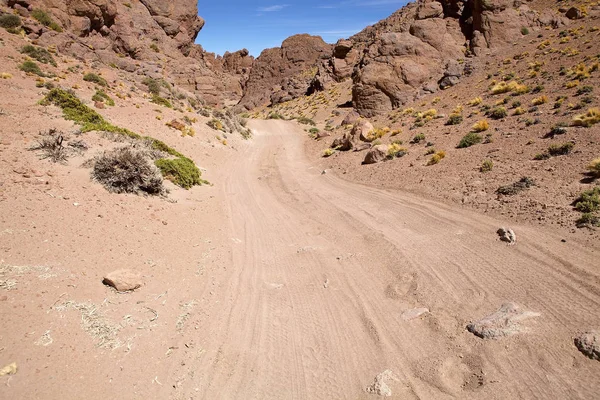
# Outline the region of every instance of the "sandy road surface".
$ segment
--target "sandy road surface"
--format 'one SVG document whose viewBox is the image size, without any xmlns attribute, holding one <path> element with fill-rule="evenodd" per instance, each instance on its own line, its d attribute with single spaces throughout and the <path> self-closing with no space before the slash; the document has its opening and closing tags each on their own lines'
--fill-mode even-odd
<svg viewBox="0 0 600 400">
<path fill-rule="evenodd" d="M 511 247 L 499 242 L 494 231 L 503 224 L 487 217 L 410 196 L 355 185 L 310 167 L 303 155 L 303 132 L 288 123 L 276 121 L 255 121 L 252 126 L 257 134 L 252 144 L 235 161 L 227 177 L 224 189 L 229 211 L 234 271 L 227 285 L 226 296 L 211 328 L 209 354 L 215 362 L 196 366 L 209 383 L 200 388 L 201 398 L 367 398 L 364 388 L 373 382 L 374 376 L 389 368 L 399 380 L 389 384 L 397 398 L 594 398 L 600 387 L 600 364 L 583 358 L 571 344 L 576 331 L 600 326 L 600 274 L 597 249 L 585 249 L 537 229 L 517 225 L 518 245 Z M 465 331 L 466 323 L 495 311 L 504 301 L 513 301 L 542 315 L 524 323 L 530 332 L 499 340 L 485 341 Z M 431 313 L 411 321 L 401 319 L 402 311 L 417 307 L 428 307 Z"/>
<path fill-rule="evenodd" d="M 517 246 L 506 246 L 494 233 L 504 223 L 476 213 L 400 193 L 353 184 L 311 166 L 303 154 L 305 134 L 291 123 L 280 121 L 252 121 L 255 136 L 211 178 L 217 185 L 179 194 L 178 204 L 165 204 L 164 200 L 107 194 L 99 186 L 77 192 L 87 175 L 75 176 L 70 200 L 63 201 L 32 191 L 28 202 L 6 199 L 3 218 L 13 233 L 1 237 L 12 262 L 59 264 L 56 275 L 40 282 L 41 270 L 28 283 L 18 274 L 18 290 L 9 291 L 0 306 L 2 316 L 0 360 L 19 362 L 20 372 L 10 380 L 0 380 L 0 398 L 26 398 L 323 399 L 377 398 L 364 390 L 378 374 L 389 369 L 398 380 L 387 380 L 393 397 L 405 399 L 485 398 L 596 398 L 600 388 L 600 363 L 583 357 L 572 344 L 579 331 L 600 328 L 600 274 L 597 248 L 586 248 L 538 228 L 514 226 L 518 239 Z M 465 330 L 467 323 L 496 311 L 507 300 L 541 315 L 522 322 L 525 333 L 496 340 L 481 340 Z M 116 294 L 98 284 L 103 273 L 119 263 L 141 269 L 148 283 L 140 290 L 128 295 Z M 44 213 L 63 207 L 72 216 L 57 224 Z M 402 318 L 404 311 L 425 306 L 431 312 L 409 321 Z M 97 347 L 99 333 L 120 344 L 113 349 Z M 85 299 L 94 304 L 92 326 L 80 308 Z M 115 333 L 96 332 L 98 327 L 117 326 Z M 54 341 L 42 340 L 47 329 Z M 34 220 L 38 229 L 24 229 Z M 76 209 L 71 203 L 75 200 L 83 204 Z"/>
</svg>

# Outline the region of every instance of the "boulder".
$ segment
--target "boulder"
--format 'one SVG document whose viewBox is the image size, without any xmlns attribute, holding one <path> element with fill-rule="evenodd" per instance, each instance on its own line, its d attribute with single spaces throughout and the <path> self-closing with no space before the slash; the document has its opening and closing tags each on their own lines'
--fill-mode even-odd
<svg viewBox="0 0 600 400">
<path fill-rule="evenodd" d="M 388 146 L 386 145 L 377 145 L 372 147 L 370 151 L 366 154 L 363 164 L 372 164 L 381 162 L 386 160 L 387 156 Z"/>
<path fill-rule="evenodd" d="M 316 133 L 314 137 L 317 140 L 319 140 L 323 138 L 331 136 L 329 132 L 325 131 L 320 131 Z"/>
<path fill-rule="evenodd" d="M 589 331 L 575 338 L 574 342 L 579 351 L 591 359 L 600 361 L 600 332 L 596 331 Z"/>
<path fill-rule="evenodd" d="M 340 138 L 336 138 L 332 143 L 331 148 L 333 148 L 342 151 L 347 151 L 352 149 L 354 145 L 352 136 L 350 133 L 346 133 Z"/>
<path fill-rule="evenodd" d="M 127 269 L 121 269 L 112 272 L 106 275 L 103 279 L 103 284 L 110 286 L 114 288 L 120 292 L 132 291 L 141 287 L 142 283 L 141 276 L 137 272 Z"/>
<path fill-rule="evenodd" d="M 357 122 L 360 117 L 360 115 L 354 110 L 351 111 L 347 113 L 340 125 L 343 126 L 349 125 L 353 125 Z"/>
<path fill-rule="evenodd" d="M 354 152 L 358 152 L 369 149 L 371 148 L 371 144 L 366 142 L 362 143 L 359 143 L 354 146 L 353 151 Z"/>
<path fill-rule="evenodd" d="M 359 137 L 363 141 L 368 141 L 367 136 L 374 130 L 374 126 L 366 119 L 359 119 L 354 125 L 351 131 L 351 136 L 354 138 Z"/>
<path fill-rule="evenodd" d="M 500 228 L 496 231 L 499 236 L 501 241 L 507 242 L 510 246 L 516 244 L 516 235 L 512 229 L 508 228 Z"/>
<path fill-rule="evenodd" d="M 437 1 L 430 1 L 424 2 L 419 4 L 419 6 L 417 10 L 417 14 L 416 19 L 421 20 L 430 18 L 443 17 L 443 7 L 441 3 Z"/>
<path fill-rule="evenodd" d="M 392 370 L 386 370 L 376 376 L 373 383 L 364 389 L 367 393 L 377 395 L 377 396 L 388 397 L 392 396 L 392 391 L 389 385 L 392 381 L 399 381 L 399 378 L 393 374 Z"/>
<path fill-rule="evenodd" d="M 166 124 L 167 126 L 177 130 L 183 131 L 185 129 L 186 125 L 180 121 L 176 120 L 178 119 L 174 119 L 167 123 Z"/>
<path fill-rule="evenodd" d="M 336 44 L 333 51 L 333 55 L 335 58 L 342 59 L 346 58 L 347 54 L 352 50 L 353 46 L 354 46 L 352 41 L 344 39 L 340 39 Z"/>
<path fill-rule="evenodd" d="M 568 10 L 565 14 L 566 17 L 571 20 L 575 20 L 583 18 L 583 14 L 579 8 L 575 7 L 572 7 L 568 9 Z"/>
<path fill-rule="evenodd" d="M 467 330 L 477 336 L 484 339 L 495 339 L 512 335 L 527 330 L 519 323 L 523 320 L 539 316 L 539 313 L 523 310 L 522 307 L 514 303 L 505 303 L 494 313 L 480 320 L 467 325 Z"/>
</svg>

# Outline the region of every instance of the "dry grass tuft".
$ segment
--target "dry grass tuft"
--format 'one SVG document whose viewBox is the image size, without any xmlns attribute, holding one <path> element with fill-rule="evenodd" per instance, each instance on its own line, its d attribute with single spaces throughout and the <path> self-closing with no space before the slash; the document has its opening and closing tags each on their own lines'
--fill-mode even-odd
<svg viewBox="0 0 600 400">
<path fill-rule="evenodd" d="M 40 157 L 42 159 L 48 159 L 56 163 L 61 163 L 65 164 L 72 153 L 71 150 L 63 145 L 64 137 L 62 133 L 55 130 L 51 130 L 41 136 L 43 137 L 34 145 L 29 149 L 32 150 L 41 152 Z"/>
<path fill-rule="evenodd" d="M 101 348 L 110 349 L 116 349 L 123 346 L 124 342 L 119 339 L 117 335 L 122 327 L 119 325 L 111 323 L 101 312 L 95 304 L 87 302 L 78 303 L 70 301 L 58 306 L 54 307 L 55 310 L 62 311 L 73 309 L 78 310 L 81 314 L 81 325 L 84 331 L 97 341 L 96 346 Z"/>
<path fill-rule="evenodd" d="M 439 151 L 432 155 L 432 156 L 427 163 L 427 166 L 438 164 L 446 155 L 445 151 Z"/>
<path fill-rule="evenodd" d="M 600 178 L 600 158 L 596 158 L 589 164 L 587 168 L 590 174 L 591 175 L 596 178 Z"/>
<path fill-rule="evenodd" d="M 477 133 L 485 131 L 489 129 L 489 124 L 487 120 L 482 120 L 480 121 L 479 121 L 472 126 L 472 131 Z"/>
<path fill-rule="evenodd" d="M 600 122 L 600 108 L 591 108 L 586 112 L 588 113 L 575 116 L 572 122 L 572 125 L 586 127 L 590 127 L 599 122 Z"/>
</svg>

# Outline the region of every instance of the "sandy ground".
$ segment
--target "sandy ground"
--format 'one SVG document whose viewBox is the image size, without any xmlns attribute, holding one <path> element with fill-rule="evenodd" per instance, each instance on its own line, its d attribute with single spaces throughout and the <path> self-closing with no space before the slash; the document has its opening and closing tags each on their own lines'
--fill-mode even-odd
<svg viewBox="0 0 600 400">
<path fill-rule="evenodd" d="M 3 190 L 0 205 L 0 318 L 0 367 L 15 361 L 20 369 L 15 375 L 0 377 L 0 398 L 54 399 L 147 398 L 199 399 L 376 398 L 365 390 L 378 374 L 388 370 L 386 382 L 394 398 L 410 399 L 481 398 L 595 398 L 600 388 L 600 363 L 585 358 L 572 343 L 578 332 L 600 328 L 600 277 L 597 248 L 570 238 L 566 244 L 556 232 L 537 225 L 512 225 L 519 241 L 512 247 L 498 240 L 495 231 L 508 222 L 397 191 L 355 184 L 315 167 L 304 154 L 306 134 L 292 123 L 280 121 L 251 121 L 255 138 L 206 160 L 207 177 L 215 186 L 172 191 L 171 201 L 128 195 L 112 195 L 91 181 L 83 169 L 68 174 L 64 168 L 53 167 L 16 181 L 6 169 L 11 157 L 3 154 Z M 494 340 L 483 340 L 465 330 L 468 323 L 493 313 L 508 300 L 540 315 L 518 323 L 522 333 Z M 100 284 L 103 274 L 123 266 L 143 273 L 145 285 L 134 293 L 119 294 Z M 427 307 L 430 312 L 408 321 L 406 310 Z M 15 159 L 16 168 L 42 165 Z M 192 147 L 187 152 L 198 159 L 205 149 Z"/>
</svg>

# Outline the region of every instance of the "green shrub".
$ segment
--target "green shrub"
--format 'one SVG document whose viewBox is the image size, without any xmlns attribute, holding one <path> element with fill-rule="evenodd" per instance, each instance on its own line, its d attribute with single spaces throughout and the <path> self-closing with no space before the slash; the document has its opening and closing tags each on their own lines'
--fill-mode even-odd
<svg viewBox="0 0 600 400">
<path fill-rule="evenodd" d="M 420 142 L 425 140 L 425 135 L 422 133 L 415 135 L 410 141 L 409 143 L 412 144 L 416 144 L 420 143 Z"/>
<path fill-rule="evenodd" d="M 147 86 L 148 92 L 154 96 L 160 96 L 161 88 L 160 82 L 152 78 L 146 77 L 142 82 L 143 84 Z"/>
<path fill-rule="evenodd" d="M 600 227 L 600 217 L 594 214 L 590 213 L 585 213 L 576 221 L 577 227 Z"/>
<path fill-rule="evenodd" d="M 521 30 L 521 34 L 524 35 L 528 35 L 529 33 L 529 29 L 526 27 L 522 27 Z"/>
<path fill-rule="evenodd" d="M 315 126 L 316 124 L 312 119 L 304 117 L 299 117 L 298 116 L 297 121 L 302 124 Z"/>
<path fill-rule="evenodd" d="M 133 139 L 149 141 L 153 149 L 163 152 L 175 157 L 177 159 L 157 160 L 156 164 L 166 178 L 170 179 L 176 184 L 187 189 L 192 185 L 206 183 L 200 177 L 200 172 L 191 160 L 183 155 L 179 152 L 161 141 L 150 137 L 143 137 L 127 129 L 113 125 L 105 120 L 102 116 L 92 109 L 84 104 L 73 94 L 61 89 L 56 88 L 51 90 L 41 102 L 42 105 L 52 104 L 61 108 L 66 119 L 71 120 L 82 125 L 82 132 L 95 131 L 102 131 L 114 133 L 126 136 Z M 159 164 L 159 160 L 163 162 Z"/>
<path fill-rule="evenodd" d="M 50 28 L 51 29 L 58 32 L 62 32 L 62 28 L 52 19 L 50 15 L 43 10 L 39 9 L 34 9 L 31 14 L 33 18 L 34 18 L 43 25 Z"/>
<path fill-rule="evenodd" d="M 99 85 L 103 87 L 108 87 L 108 82 L 102 77 L 94 73 L 88 73 L 84 75 L 83 80 L 85 81 L 94 83 Z"/>
<path fill-rule="evenodd" d="M 276 112 L 272 112 L 268 115 L 267 119 L 285 119 L 282 115 Z"/>
<path fill-rule="evenodd" d="M 477 133 L 473 132 L 471 132 L 467 134 L 462 138 L 457 146 L 457 148 L 466 148 L 474 145 L 480 143 L 483 139 L 481 135 Z"/>
<path fill-rule="evenodd" d="M 574 206 L 576 210 L 584 213 L 589 213 L 594 212 L 600 210 L 600 185 L 594 188 L 586 191 L 582 193 L 578 199 L 574 202 Z"/>
<path fill-rule="evenodd" d="M 446 123 L 446 125 L 457 125 L 463 122 L 463 116 L 459 114 L 451 114 L 448 119 Z"/>
<path fill-rule="evenodd" d="M 40 47 L 36 47 L 32 45 L 25 45 L 21 50 L 21 54 L 25 54 L 41 63 L 46 64 L 50 64 L 56 67 L 57 65 L 55 60 L 51 53 L 45 49 Z"/>
<path fill-rule="evenodd" d="M 28 73 L 34 74 L 42 77 L 46 76 L 41 70 L 38 65 L 38 64 L 32 61 L 28 60 L 22 63 L 19 67 L 20 70 L 25 72 Z"/>
<path fill-rule="evenodd" d="M 174 159 L 160 159 L 155 161 L 155 165 L 159 168 L 165 178 L 170 180 L 178 186 L 188 189 L 195 185 L 200 185 L 205 182 L 202 180 L 200 171 L 193 161 L 186 157 L 182 157 Z"/>
<path fill-rule="evenodd" d="M 88 126 L 104 124 L 106 122 L 101 115 L 84 104 L 73 94 L 64 90 L 56 88 L 51 90 L 46 96 L 42 102 L 42 104 L 54 104 L 62 109 L 66 119 L 71 120 L 81 125 L 88 125 Z M 87 129 L 91 131 L 95 129 Z"/>
<path fill-rule="evenodd" d="M 0 27 L 7 29 L 11 29 L 13 30 L 20 27 L 22 23 L 20 17 L 16 15 L 12 14 L 5 14 L 0 16 Z"/>
<path fill-rule="evenodd" d="M 566 143 L 559 145 L 551 145 L 548 149 L 548 153 L 552 156 L 566 155 L 569 154 L 574 146 L 574 143 L 570 142 L 566 142 Z"/>
<path fill-rule="evenodd" d="M 527 177 L 523 177 L 518 181 L 508 185 L 502 186 L 497 189 L 497 193 L 503 195 L 515 195 L 522 191 L 527 189 L 536 185 L 535 181 L 531 178 Z"/>
<path fill-rule="evenodd" d="M 310 128 L 309 131 L 310 134 L 315 134 L 315 135 L 319 133 L 320 132 L 318 128 L 314 127 L 312 128 Z"/>
<path fill-rule="evenodd" d="M 387 157 L 388 159 L 399 158 L 404 156 L 408 154 L 408 150 L 405 148 L 401 146 L 401 141 L 396 141 L 394 142 L 388 146 Z"/>
<path fill-rule="evenodd" d="M 154 95 L 151 100 L 152 103 L 163 106 L 167 108 L 173 108 L 172 104 L 166 99 L 162 97 L 155 95 Z"/>
<path fill-rule="evenodd" d="M 115 104 L 114 100 L 103 91 L 98 89 L 92 98 L 92 102 L 93 101 L 104 103 L 109 106 L 114 106 Z"/>
<path fill-rule="evenodd" d="M 579 88 L 578 89 L 576 93 L 577 96 L 585 94 L 592 93 L 593 91 L 593 86 L 589 86 L 587 85 Z"/>
<path fill-rule="evenodd" d="M 501 119 L 506 117 L 507 115 L 507 109 L 504 107 L 496 107 L 496 108 L 492 110 L 489 114 L 489 116 L 493 119 Z"/>
<path fill-rule="evenodd" d="M 550 158 L 551 156 L 546 152 L 542 153 L 539 153 L 534 156 L 534 160 L 545 160 Z"/>
</svg>

